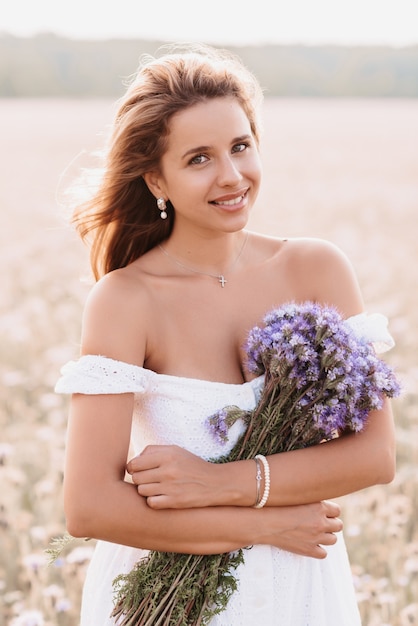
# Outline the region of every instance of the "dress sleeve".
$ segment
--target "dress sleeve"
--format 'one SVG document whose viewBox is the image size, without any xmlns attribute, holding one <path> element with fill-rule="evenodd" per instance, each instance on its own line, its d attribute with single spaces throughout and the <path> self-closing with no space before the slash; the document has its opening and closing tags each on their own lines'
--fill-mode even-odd
<svg viewBox="0 0 418 626">
<path fill-rule="evenodd" d="M 379 313 L 370 314 L 364 313 L 363 313 L 347 318 L 346 322 L 357 336 L 373 344 L 374 348 L 377 353 L 382 353 L 387 351 L 394 347 L 395 343 L 391 335 L 388 330 L 388 319 L 383 315 Z"/>
<path fill-rule="evenodd" d="M 97 355 L 86 355 L 75 361 L 70 361 L 61 368 L 61 375 L 55 386 L 55 393 L 71 394 L 76 393 L 93 395 L 106 394 L 116 394 L 132 392 L 138 393 L 145 392 L 147 377 L 145 368 Z"/>
</svg>

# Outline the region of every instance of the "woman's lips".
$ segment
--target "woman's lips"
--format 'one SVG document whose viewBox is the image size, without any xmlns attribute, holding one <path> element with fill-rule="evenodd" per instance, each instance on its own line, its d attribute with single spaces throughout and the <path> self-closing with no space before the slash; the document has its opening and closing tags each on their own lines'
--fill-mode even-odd
<svg viewBox="0 0 418 626">
<path fill-rule="evenodd" d="M 245 191 L 235 195 L 234 193 L 233 197 L 231 194 L 222 198 L 209 202 L 217 206 L 230 207 L 232 208 L 237 207 L 242 203 L 246 196 L 248 190 Z"/>
</svg>

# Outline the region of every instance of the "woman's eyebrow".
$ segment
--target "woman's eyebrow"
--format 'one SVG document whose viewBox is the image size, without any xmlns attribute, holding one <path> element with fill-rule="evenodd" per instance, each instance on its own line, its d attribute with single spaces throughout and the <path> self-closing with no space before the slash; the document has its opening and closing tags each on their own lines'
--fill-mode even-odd
<svg viewBox="0 0 418 626">
<path fill-rule="evenodd" d="M 211 149 L 211 146 L 207 145 L 203 146 L 199 146 L 188 150 L 182 155 L 182 158 L 184 158 L 192 154 L 194 154 L 198 152 L 203 152 L 207 151 Z"/>
</svg>

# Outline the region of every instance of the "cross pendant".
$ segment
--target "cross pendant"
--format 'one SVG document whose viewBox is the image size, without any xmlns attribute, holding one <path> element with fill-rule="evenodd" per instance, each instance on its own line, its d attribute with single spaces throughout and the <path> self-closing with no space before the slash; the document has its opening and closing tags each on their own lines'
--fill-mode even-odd
<svg viewBox="0 0 418 626">
<path fill-rule="evenodd" d="M 218 278 L 218 282 L 220 283 L 222 288 L 224 288 L 225 285 L 227 281 L 226 280 L 224 276 L 222 275 L 221 274 Z"/>
</svg>

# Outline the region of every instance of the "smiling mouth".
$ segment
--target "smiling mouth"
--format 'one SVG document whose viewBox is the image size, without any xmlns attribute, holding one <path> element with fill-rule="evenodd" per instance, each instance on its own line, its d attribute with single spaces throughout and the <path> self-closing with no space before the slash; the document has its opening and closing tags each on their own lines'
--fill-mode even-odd
<svg viewBox="0 0 418 626">
<path fill-rule="evenodd" d="M 240 204 L 243 200 L 247 194 L 248 189 L 247 191 L 243 193 L 237 197 L 227 200 L 210 201 L 212 202 L 210 203 L 216 205 L 221 206 L 228 206 L 232 207 Z"/>
</svg>

